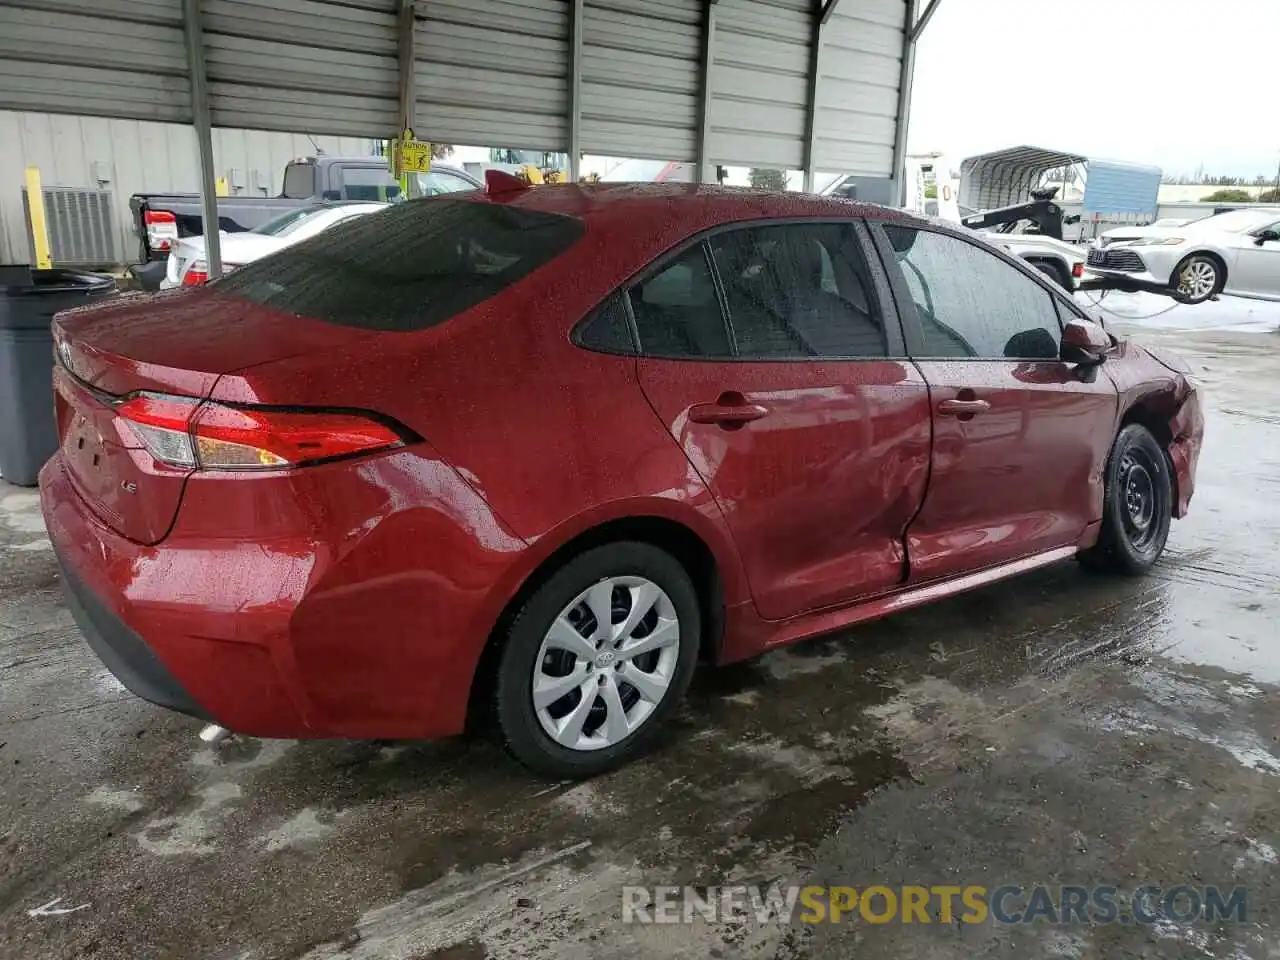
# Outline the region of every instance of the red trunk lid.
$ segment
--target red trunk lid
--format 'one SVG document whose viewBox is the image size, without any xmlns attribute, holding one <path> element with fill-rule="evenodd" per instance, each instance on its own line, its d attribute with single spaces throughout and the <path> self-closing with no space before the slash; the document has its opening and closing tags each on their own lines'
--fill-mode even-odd
<svg viewBox="0 0 1280 960">
<path fill-rule="evenodd" d="M 293 356 L 328 350 L 347 350 L 366 333 L 286 314 L 199 289 L 158 296 L 129 298 L 101 307 L 63 313 L 55 319 L 54 329 L 59 365 L 54 376 L 56 413 L 64 464 L 76 489 L 98 517 L 115 531 L 143 545 L 160 542 L 173 525 L 189 470 L 156 462 L 115 412 L 113 402 L 134 392 L 145 391 L 206 399 L 222 374 Z"/>
</svg>

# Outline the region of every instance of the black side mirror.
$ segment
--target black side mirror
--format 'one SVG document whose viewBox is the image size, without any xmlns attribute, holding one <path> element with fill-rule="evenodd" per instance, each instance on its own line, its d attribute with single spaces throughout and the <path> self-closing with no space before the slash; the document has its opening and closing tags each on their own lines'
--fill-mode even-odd
<svg viewBox="0 0 1280 960">
<path fill-rule="evenodd" d="M 1064 329 L 1059 356 L 1063 362 L 1079 365 L 1083 367 L 1093 367 L 1104 363 L 1112 347 L 1111 338 L 1101 327 L 1090 321 L 1077 319 L 1069 322 Z"/>
<path fill-rule="evenodd" d="M 1261 246 L 1268 242 L 1280 241 L 1280 231 L 1273 229 L 1265 229 L 1255 235 L 1255 244 Z"/>
</svg>

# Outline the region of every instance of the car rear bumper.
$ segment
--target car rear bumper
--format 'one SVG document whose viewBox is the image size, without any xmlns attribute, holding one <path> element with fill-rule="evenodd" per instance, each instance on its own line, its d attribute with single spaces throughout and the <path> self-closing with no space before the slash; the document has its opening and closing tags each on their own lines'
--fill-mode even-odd
<svg viewBox="0 0 1280 960">
<path fill-rule="evenodd" d="M 298 501 L 292 476 L 190 482 L 177 523 L 160 545 L 143 546 L 107 528 L 90 509 L 67 476 L 59 453 L 41 470 L 40 485 L 44 520 L 63 572 L 72 612 L 93 651 L 129 690 L 148 701 L 248 735 L 283 738 L 435 738 L 463 732 L 474 670 L 508 588 L 503 578 L 525 545 L 521 540 L 477 560 L 464 544 L 444 540 L 457 526 L 447 511 L 422 509 L 378 519 L 333 517 L 345 537 L 317 528 L 310 503 L 291 518 L 285 504 Z M 366 481 L 382 469 L 403 478 L 407 463 L 390 458 L 312 468 Z M 230 482 L 238 495 L 252 489 L 273 509 L 228 502 L 223 489 L 214 500 L 212 487 Z M 387 501 L 369 497 L 370 505 L 383 509 Z M 350 531 L 366 530 L 357 542 Z"/>
<path fill-rule="evenodd" d="M 76 572 L 59 558 L 66 603 L 87 643 L 112 674 L 129 690 L 137 696 L 159 706 L 211 722 L 215 719 L 207 713 L 175 678 L 145 642 L 132 630 L 87 587 Z"/>
</svg>

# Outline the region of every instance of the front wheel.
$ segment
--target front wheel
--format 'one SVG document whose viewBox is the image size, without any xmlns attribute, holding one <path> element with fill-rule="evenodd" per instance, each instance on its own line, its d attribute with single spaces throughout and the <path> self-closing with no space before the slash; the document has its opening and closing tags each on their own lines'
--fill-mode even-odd
<svg viewBox="0 0 1280 960">
<path fill-rule="evenodd" d="M 1092 568 L 1108 572 L 1136 575 L 1146 573 L 1163 553 L 1171 525 L 1173 498 L 1172 479 L 1167 455 L 1151 432 L 1141 424 L 1131 424 L 1119 432 L 1109 455 L 1105 477 L 1104 512 L 1098 545 L 1080 554 L 1081 561 Z"/>
<path fill-rule="evenodd" d="M 1184 260 L 1175 270 L 1174 277 L 1178 292 L 1184 296 L 1190 304 L 1203 303 L 1221 291 L 1226 277 L 1221 264 L 1213 257 L 1203 254 L 1193 254 Z"/>
<path fill-rule="evenodd" d="M 589 550 L 569 561 L 533 592 L 511 623 L 498 667 L 495 710 L 504 745 L 513 756 L 538 773 L 561 779 L 588 778 L 619 766 L 645 751 L 683 698 L 696 664 L 701 628 L 696 591 L 682 565 L 667 552 L 646 543 L 618 542 Z"/>
</svg>

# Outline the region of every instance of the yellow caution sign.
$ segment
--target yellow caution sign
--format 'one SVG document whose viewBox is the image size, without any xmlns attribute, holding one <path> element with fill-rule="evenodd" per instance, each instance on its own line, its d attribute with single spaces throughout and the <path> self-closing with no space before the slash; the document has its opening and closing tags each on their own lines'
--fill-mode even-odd
<svg viewBox="0 0 1280 960">
<path fill-rule="evenodd" d="M 392 172 L 394 176 L 400 177 L 407 173 L 428 173 L 431 167 L 431 146 L 429 142 L 417 140 L 411 129 L 406 129 L 400 138 L 392 142 Z"/>
</svg>

